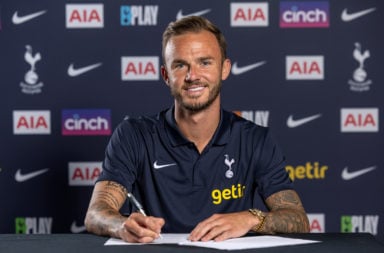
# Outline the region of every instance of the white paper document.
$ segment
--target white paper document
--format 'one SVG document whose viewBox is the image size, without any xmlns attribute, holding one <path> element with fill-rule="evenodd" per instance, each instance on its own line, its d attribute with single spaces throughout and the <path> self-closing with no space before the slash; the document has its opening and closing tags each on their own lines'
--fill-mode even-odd
<svg viewBox="0 0 384 253">
<path fill-rule="evenodd" d="M 188 240 L 188 234 L 162 234 L 162 238 L 157 239 L 153 242 L 147 244 L 175 244 L 179 245 L 188 246 L 204 247 L 225 250 L 238 250 L 242 249 L 263 248 L 282 246 L 297 245 L 315 243 L 319 243 L 320 241 L 309 240 L 266 235 L 250 236 L 238 238 L 230 239 L 224 241 L 218 242 L 211 241 L 205 242 L 193 242 Z M 105 246 L 116 245 L 141 245 L 137 243 L 128 243 L 123 241 L 119 239 L 111 238 L 104 244 Z"/>
</svg>

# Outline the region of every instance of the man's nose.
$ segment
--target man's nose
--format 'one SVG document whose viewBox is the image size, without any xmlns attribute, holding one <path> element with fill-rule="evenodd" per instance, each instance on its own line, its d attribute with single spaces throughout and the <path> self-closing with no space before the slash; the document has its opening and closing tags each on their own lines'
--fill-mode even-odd
<svg viewBox="0 0 384 253">
<path fill-rule="evenodd" d="M 197 68 L 193 66 L 190 66 L 188 69 L 188 71 L 185 78 L 185 81 L 190 81 L 188 82 L 196 80 L 198 77 L 197 72 Z"/>
</svg>

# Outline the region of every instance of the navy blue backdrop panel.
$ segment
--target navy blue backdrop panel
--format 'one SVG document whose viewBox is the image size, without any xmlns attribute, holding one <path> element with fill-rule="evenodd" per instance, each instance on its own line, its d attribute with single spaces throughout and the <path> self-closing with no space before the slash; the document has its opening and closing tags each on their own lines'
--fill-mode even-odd
<svg viewBox="0 0 384 253">
<path fill-rule="evenodd" d="M 172 105 L 173 101 L 160 75 L 161 57 L 161 34 L 169 22 L 188 15 L 199 15 L 209 18 L 221 28 L 228 41 L 228 54 L 232 63 L 231 76 L 223 83 L 222 98 L 224 107 L 258 124 L 271 127 L 287 158 L 287 170 L 304 202 L 311 224 L 311 232 L 369 232 L 384 242 L 384 203 L 381 195 L 384 191 L 383 128 L 383 69 L 384 49 L 383 45 L 384 3 L 378 0 L 258 1 L 206 1 L 136 0 L 96 1 L 4 0 L 0 3 L 0 223 L 0 233 L 85 233 L 83 222 L 94 182 L 101 171 L 105 148 L 113 130 L 125 116 L 151 115 Z M 264 208 L 262 201 L 258 199 L 258 207 Z"/>
</svg>

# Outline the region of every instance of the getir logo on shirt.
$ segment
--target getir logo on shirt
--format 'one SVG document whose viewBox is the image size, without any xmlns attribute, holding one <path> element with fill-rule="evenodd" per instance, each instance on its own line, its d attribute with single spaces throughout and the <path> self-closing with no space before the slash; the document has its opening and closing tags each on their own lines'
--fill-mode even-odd
<svg viewBox="0 0 384 253">
<path fill-rule="evenodd" d="M 111 135 L 111 121 L 110 110 L 105 109 L 101 109 L 97 110 L 96 109 L 88 110 L 80 109 L 82 110 L 62 110 L 62 134 L 65 135 Z"/>
<path fill-rule="evenodd" d="M 231 19 L 231 26 L 234 27 L 243 27 L 241 26 L 248 27 L 265 27 L 269 25 L 268 3 L 261 2 L 259 3 L 231 3 L 230 11 Z"/>
<path fill-rule="evenodd" d="M 99 176 L 102 170 L 102 162 L 69 162 L 68 168 L 69 170 L 69 178 L 68 178 L 70 187 L 71 186 L 93 186 L 96 180 Z"/>
<path fill-rule="evenodd" d="M 24 111 L 13 111 L 13 130 L 14 134 L 51 134 L 50 111 L 45 110 L 43 111 L 37 111 L 28 110 Z"/>
<path fill-rule="evenodd" d="M 322 28 L 329 27 L 329 3 L 325 1 L 319 2 L 280 2 L 280 27 L 285 28 Z"/>
<path fill-rule="evenodd" d="M 104 28 L 104 19 L 103 4 L 66 4 L 66 28 Z"/>
<path fill-rule="evenodd" d="M 286 80 L 320 80 L 324 79 L 324 56 L 286 56 Z"/>
<path fill-rule="evenodd" d="M 379 113 L 378 108 L 341 108 L 341 132 L 379 132 L 379 119 L 378 117 Z"/>
<path fill-rule="evenodd" d="M 123 81 L 140 80 L 159 80 L 159 57 L 155 56 L 151 56 L 145 57 L 146 56 L 136 57 L 127 57 L 121 57 L 121 76 Z"/>
</svg>

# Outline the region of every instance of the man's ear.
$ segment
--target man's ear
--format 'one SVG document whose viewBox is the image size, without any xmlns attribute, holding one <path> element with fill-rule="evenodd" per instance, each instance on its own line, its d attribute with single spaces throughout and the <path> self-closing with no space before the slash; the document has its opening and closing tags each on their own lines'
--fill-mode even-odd
<svg viewBox="0 0 384 253">
<path fill-rule="evenodd" d="M 228 77 L 231 71 L 231 62 L 228 58 L 224 60 L 222 70 L 222 75 L 221 79 L 224 80 L 226 80 Z"/>
<path fill-rule="evenodd" d="M 162 65 L 161 68 L 161 74 L 164 81 L 168 86 L 169 84 L 169 79 L 167 71 L 164 65 Z"/>
</svg>

